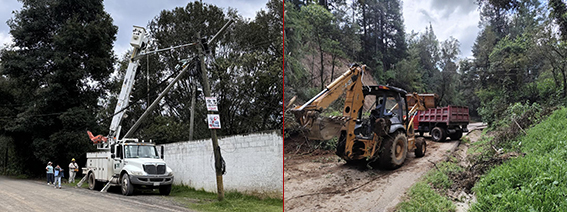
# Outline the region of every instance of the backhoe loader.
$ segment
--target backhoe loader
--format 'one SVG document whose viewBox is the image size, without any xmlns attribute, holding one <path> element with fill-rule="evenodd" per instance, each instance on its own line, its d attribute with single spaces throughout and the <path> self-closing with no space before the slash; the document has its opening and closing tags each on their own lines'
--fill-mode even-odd
<svg viewBox="0 0 567 212">
<path fill-rule="evenodd" d="M 377 162 L 380 167 L 388 169 L 396 169 L 402 165 L 409 151 L 414 151 L 417 158 L 424 156 L 426 151 L 426 142 L 422 137 L 416 139 L 414 134 L 413 119 L 417 110 L 424 110 L 424 105 L 420 96 L 413 94 L 417 102 L 412 108 L 408 109 L 405 90 L 390 86 L 377 86 L 363 85 L 362 79 L 366 67 L 354 64 L 345 73 L 328 85 L 317 95 L 302 105 L 294 107 L 291 111 L 300 125 L 308 131 L 308 139 L 313 140 L 328 140 L 338 135 L 338 143 L 336 149 L 336 154 L 348 163 L 366 161 L 370 163 Z M 321 117 L 320 113 L 346 92 L 342 117 Z M 364 101 L 374 101 L 369 111 L 363 111 Z"/>
</svg>

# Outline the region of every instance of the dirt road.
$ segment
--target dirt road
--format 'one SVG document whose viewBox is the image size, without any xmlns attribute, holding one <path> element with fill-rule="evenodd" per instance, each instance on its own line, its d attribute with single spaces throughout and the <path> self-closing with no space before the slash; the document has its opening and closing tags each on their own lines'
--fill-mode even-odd
<svg viewBox="0 0 567 212">
<path fill-rule="evenodd" d="M 141 194 L 134 196 L 124 196 L 116 192 L 103 193 L 82 188 L 66 187 L 65 186 L 61 189 L 56 189 L 52 186 L 48 186 L 45 182 L 41 181 L 14 179 L 0 176 L 0 211 L 139 211 L 190 211 L 179 204 L 170 198 L 162 196 L 158 194 Z"/>
<path fill-rule="evenodd" d="M 285 191 L 285 211 L 393 211 L 395 206 L 400 202 L 403 195 L 417 180 L 437 163 L 445 160 L 446 156 L 458 146 L 459 141 L 452 141 L 440 143 L 431 141 L 426 133 L 427 151 L 425 156 L 417 159 L 413 153 L 409 153 L 404 165 L 399 169 L 391 171 L 373 169 L 369 170 L 362 167 L 346 165 L 344 161 L 338 161 L 339 158 L 332 153 L 314 156 L 304 156 L 286 155 L 284 175 Z M 481 126 L 481 124 L 473 124 L 469 126 L 470 131 Z"/>
</svg>

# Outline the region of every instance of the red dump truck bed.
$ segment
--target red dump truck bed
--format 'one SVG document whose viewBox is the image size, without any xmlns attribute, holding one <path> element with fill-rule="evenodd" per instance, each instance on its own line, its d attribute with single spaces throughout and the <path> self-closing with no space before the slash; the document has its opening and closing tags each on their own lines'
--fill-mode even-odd
<svg viewBox="0 0 567 212">
<path fill-rule="evenodd" d="M 418 123 L 423 122 L 429 122 L 444 123 L 447 125 L 459 124 L 457 125 L 465 124 L 469 124 L 469 111 L 468 107 L 462 106 L 446 106 L 448 107 L 437 108 L 433 108 L 423 111 L 418 111 L 417 117 L 414 120 L 414 125 L 417 129 Z"/>
</svg>

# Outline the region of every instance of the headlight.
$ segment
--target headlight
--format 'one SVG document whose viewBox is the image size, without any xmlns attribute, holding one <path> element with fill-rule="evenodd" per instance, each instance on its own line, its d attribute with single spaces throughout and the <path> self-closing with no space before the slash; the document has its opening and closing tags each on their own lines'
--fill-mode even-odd
<svg viewBox="0 0 567 212">
<path fill-rule="evenodd" d="M 134 175 L 144 175 L 146 174 L 142 171 L 132 171 L 131 173 Z"/>
<path fill-rule="evenodd" d="M 174 173 L 171 171 L 168 173 L 168 176 L 173 176 Z"/>
</svg>

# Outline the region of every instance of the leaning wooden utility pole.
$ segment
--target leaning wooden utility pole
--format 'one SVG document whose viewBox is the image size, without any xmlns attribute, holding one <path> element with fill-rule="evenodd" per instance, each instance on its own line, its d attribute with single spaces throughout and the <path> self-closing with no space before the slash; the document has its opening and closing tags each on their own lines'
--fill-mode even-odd
<svg viewBox="0 0 567 212">
<path fill-rule="evenodd" d="M 197 33 L 198 43 L 197 47 L 200 60 L 200 64 L 202 77 L 202 83 L 203 90 L 205 97 L 212 97 L 211 94 L 210 86 L 204 59 L 205 53 L 203 48 L 206 44 L 210 48 L 212 44 L 220 34 L 224 32 L 229 25 L 232 24 L 233 20 L 229 20 L 217 33 L 213 38 L 206 43 L 203 43 L 203 39 L 201 39 L 200 33 Z M 224 198 L 224 192 L 222 166 L 223 166 L 222 161 L 220 149 L 218 144 L 218 140 L 216 132 L 216 129 L 210 129 L 214 155 L 215 161 L 216 180 L 217 184 L 218 200 L 223 202 Z M 209 114 L 213 113 L 209 111 Z"/>
</svg>

